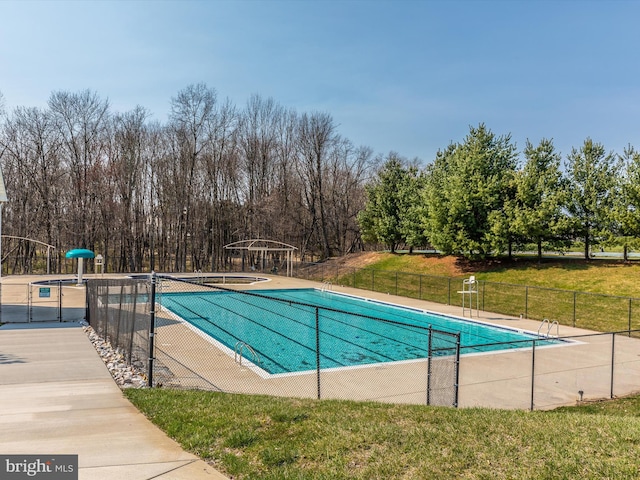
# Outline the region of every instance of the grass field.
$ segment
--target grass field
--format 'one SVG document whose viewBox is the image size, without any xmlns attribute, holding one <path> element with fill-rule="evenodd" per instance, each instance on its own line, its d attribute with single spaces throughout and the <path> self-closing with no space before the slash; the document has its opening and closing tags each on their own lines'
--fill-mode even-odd
<svg viewBox="0 0 640 480">
<path fill-rule="evenodd" d="M 155 423 L 188 450 L 206 460 L 233 479 L 367 479 L 444 479 L 455 478 L 478 479 L 640 479 L 640 399 L 636 397 L 586 406 L 565 408 L 550 412 L 532 412 L 473 409 L 460 410 L 445 408 L 327 400 L 309 400 L 190 391 L 129 389 L 125 391 L 126 396 Z"/>
<path fill-rule="evenodd" d="M 482 262 L 470 262 L 437 255 L 370 253 L 364 257 L 356 256 L 347 264 L 327 264 L 321 273 L 336 284 L 399 295 L 447 304 L 457 304 L 460 300 L 458 293 L 463 278 L 473 275 L 480 281 L 480 302 L 482 310 L 539 320 L 545 319 L 558 320 L 560 324 L 607 332 L 640 328 L 640 264 L 617 261 L 597 260 L 585 261 L 579 258 L 559 257 L 538 263 L 536 259 L 518 258 L 514 261 L 498 259 Z"/>
<path fill-rule="evenodd" d="M 299 399 L 160 389 L 138 390 L 129 389 L 124 393 L 139 409 L 187 450 L 206 460 L 231 478 L 272 480 L 303 479 L 477 479 L 640 479 L 640 396 L 547 411 L 526 412 L 491 409 L 460 409 L 347 401 Z M 389 288 L 399 284 L 406 293 L 415 293 L 417 274 L 459 278 L 473 274 L 482 280 L 518 285 L 535 285 L 558 289 L 575 289 L 640 297 L 640 287 L 632 280 L 640 274 L 639 265 L 575 261 L 546 263 L 539 266 L 534 262 L 475 264 L 457 264 L 450 259 L 419 256 L 380 254 L 378 260 L 369 258 L 366 266 L 380 272 L 381 284 Z M 364 283 L 371 282 L 371 271 L 347 274 Z M 441 287 L 420 284 L 418 288 L 435 292 Z M 357 259 L 350 268 L 359 266 Z"/>
<path fill-rule="evenodd" d="M 485 271 L 481 270 L 477 272 L 477 278 L 489 281 L 520 284 L 611 295 L 640 298 L 640 264 L 634 263 L 611 262 L 602 260 L 587 261 L 574 259 L 568 259 L 563 261 L 549 261 L 539 265 L 534 261 L 519 262 L 505 266 L 496 266 Z"/>
<path fill-rule="evenodd" d="M 480 280 L 504 283 L 536 286 L 622 296 L 640 297 L 640 262 L 629 262 L 602 260 L 594 260 L 586 261 L 580 258 L 559 256 L 554 258 L 546 258 L 539 264 L 535 258 L 527 257 L 517 257 L 513 262 L 506 259 L 493 259 L 485 261 L 471 262 L 451 257 L 427 254 L 410 254 L 369 253 L 364 255 L 366 262 L 359 261 L 357 256 L 347 265 L 356 268 L 364 266 L 371 269 L 418 274 L 457 277 L 467 277 L 474 274 Z"/>
</svg>

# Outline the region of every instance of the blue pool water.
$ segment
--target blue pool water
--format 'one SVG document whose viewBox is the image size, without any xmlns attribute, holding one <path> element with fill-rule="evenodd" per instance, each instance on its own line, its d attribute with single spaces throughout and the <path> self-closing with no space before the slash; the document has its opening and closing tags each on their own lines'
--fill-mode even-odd
<svg viewBox="0 0 640 480">
<path fill-rule="evenodd" d="M 249 295 L 228 291 L 211 291 L 192 293 L 163 293 L 161 299 L 163 306 L 233 350 L 239 341 L 250 345 L 258 354 L 261 368 L 272 374 L 314 370 L 319 359 L 321 368 L 336 368 L 376 363 L 426 358 L 428 350 L 428 327 L 447 332 L 460 333 L 461 353 L 466 353 L 529 347 L 536 336 L 507 329 L 447 316 L 331 292 L 324 292 L 314 289 L 288 289 L 284 290 L 261 290 L 259 294 Z M 432 347 L 444 354 L 453 354 L 452 338 L 436 339 Z M 316 355 L 316 343 L 320 343 L 320 356 Z M 316 337 L 316 320 L 321 331 Z M 317 318 L 315 306 L 322 307 Z"/>
</svg>

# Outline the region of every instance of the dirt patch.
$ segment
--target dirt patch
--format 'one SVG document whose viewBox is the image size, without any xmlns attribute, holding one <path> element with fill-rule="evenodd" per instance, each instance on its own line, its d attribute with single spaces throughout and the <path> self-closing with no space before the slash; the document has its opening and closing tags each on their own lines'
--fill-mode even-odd
<svg viewBox="0 0 640 480">
<path fill-rule="evenodd" d="M 359 268 L 363 268 L 379 261 L 383 259 L 385 255 L 390 255 L 392 254 L 377 252 L 359 252 L 340 257 L 335 257 L 328 259 L 325 263 L 339 266 Z"/>
<path fill-rule="evenodd" d="M 323 262 L 324 268 L 364 268 L 382 261 L 387 260 L 391 257 L 399 257 L 402 259 L 393 270 L 415 273 L 456 277 L 474 271 L 473 265 L 468 263 L 453 256 L 443 256 L 435 254 L 393 254 L 386 252 L 359 252 L 340 257 L 334 257 Z"/>
<path fill-rule="evenodd" d="M 423 255 L 417 263 L 420 265 L 420 273 L 455 277 L 463 275 L 468 271 L 463 263 L 457 258 L 453 256 L 427 255 Z"/>
</svg>

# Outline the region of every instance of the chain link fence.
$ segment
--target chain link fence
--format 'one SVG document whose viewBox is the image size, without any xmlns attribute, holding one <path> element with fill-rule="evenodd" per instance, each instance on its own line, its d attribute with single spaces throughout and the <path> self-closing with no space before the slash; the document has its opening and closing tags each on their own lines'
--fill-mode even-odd
<svg viewBox="0 0 640 480">
<path fill-rule="evenodd" d="M 48 281 L 23 283 L 5 282 L 0 283 L 0 323 L 20 323 L 62 321 L 79 321 L 85 319 L 86 309 L 85 289 L 83 285 L 77 286 L 74 281 L 66 280 L 46 280 Z"/>
<path fill-rule="evenodd" d="M 89 280 L 87 288 L 90 323 L 98 333 L 122 351 L 130 363 L 146 370 L 150 385 L 172 388 L 195 388 L 225 392 L 297 397 L 348 399 L 468 407 L 478 406 L 525 409 L 549 409 L 579 401 L 606 398 L 637 392 L 640 382 L 637 330 L 556 338 L 555 344 L 549 344 L 548 338 L 523 341 L 521 347 L 490 354 L 482 353 L 486 345 L 460 346 L 460 335 L 392 320 L 372 317 L 303 302 L 285 290 L 273 299 L 274 292 L 245 291 L 246 285 L 210 285 L 158 275 L 152 283 L 149 278 L 103 280 Z M 409 352 L 404 361 L 393 356 L 402 349 Z"/>
<path fill-rule="evenodd" d="M 534 340 L 527 348 L 505 352 L 498 355 L 465 355 L 461 356 L 460 403 L 461 407 L 490 406 L 514 409 L 545 410 L 586 401 L 593 401 L 637 393 L 640 389 L 640 358 L 639 354 L 640 340 L 634 337 L 639 331 L 629 332 L 625 331 L 560 337 L 561 344 L 543 346 L 543 340 Z"/>
<path fill-rule="evenodd" d="M 563 325 L 599 331 L 625 331 L 629 332 L 640 329 L 640 299 L 636 298 L 494 282 L 479 280 L 478 285 L 478 297 L 481 310 L 534 320 L 552 319 Z M 294 275 L 301 278 L 351 287 L 383 293 L 387 293 L 449 305 L 455 304 L 461 301 L 459 293 L 463 278 L 429 275 L 340 266 L 331 266 L 321 264 L 299 264 L 294 270 Z"/>
<path fill-rule="evenodd" d="M 238 393 L 263 394 L 281 396 L 365 400 L 457 406 L 457 380 L 460 351 L 459 335 L 398 321 L 373 317 L 347 311 L 319 306 L 287 296 L 290 291 L 284 291 L 284 297 L 233 289 L 168 277 L 154 276 L 152 281 L 140 279 L 106 280 L 89 280 L 87 286 L 90 325 L 124 354 L 131 362 L 146 369 L 150 385 L 174 388 L 195 388 Z"/>
<path fill-rule="evenodd" d="M 152 350 L 150 346 L 150 289 L 148 280 L 137 278 L 128 278 L 124 279 L 95 279 L 87 282 L 87 320 L 97 334 L 107 341 L 125 356 L 127 363 L 145 372 L 149 371 L 151 354 Z"/>
</svg>

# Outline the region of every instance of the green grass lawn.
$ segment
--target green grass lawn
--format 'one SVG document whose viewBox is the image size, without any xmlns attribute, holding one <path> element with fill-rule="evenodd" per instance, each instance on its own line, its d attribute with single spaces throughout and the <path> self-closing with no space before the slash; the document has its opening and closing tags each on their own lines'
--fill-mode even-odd
<svg viewBox="0 0 640 480">
<path fill-rule="evenodd" d="M 365 269 L 347 268 L 325 270 L 335 275 L 331 280 L 335 283 L 370 290 L 389 293 L 447 304 L 457 304 L 461 299 L 456 292 L 462 288 L 462 279 L 474 274 L 481 284 L 480 304 L 482 310 L 538 320 L 545 318 L 556 320 L 561 324 L 606 332 L 640 328 L 640 263 L 624 263 L 620 261 L 596 260 L 587 261 L 570 257 L 559 257 L 538 262 L 535 258 L 521 257 L 513 261 L 494 259 L 482 262 L 472 262 L 433 255 L 380 253 L 376 262 L 370 260 Z"/>
<path fill-rule="evenodd" d="M 429 262 L 422 260 L 425 256 L 420 254 L 396 254 L 380 253 L 379 260 L 367 266 L 373 269 L 421 274 L 467 277 L 474 274 L 478 279 L 494 282 L 536 286 L 621 296 L 640 297 L 640 262 L 623 263 L 622 261 L 596 260 L 586 261 L 578 258 L 560 257 L 553 259 L 544 259 L 540 265 L 534 257 L 520 257 L 511 262 L 506 259 L 494 259 L 487 261 L 470 262 L 460 261 L 457 269 L 453 274 L 443 266 L 453 263 L 447 257 L 427 256 L 433 260 Z"/>
<path fill-rule="evenodd" d="M 640 297 L 640 264 L 635 263 L 627 264 L 620 262 L 609 262 L 601 260 L 586 261 L 573 259 L 564 261 L 549 261 L 539 265 L 534 261 L 520 262 L 506 266 L 500 266 L 484 271 L 478 271 L 476 274 L 479 279 L 497 282 L 521 284 L 585 292 L 632 297 Z"/>
<path fill-rule="evenodd" d="M 128 390 L 124 393 L 139 409 L 187 450 L 206 460 L 232 479 L 367 479 L 575 479 L 637 479 L 640 474 L 640 396 L 553 410 L 529 412 L 474 408 L 464 409 L 331 400 L 320 400 L 241 395 L 212 392 L 156 389 Z M 510 295 L 507 287 L 497 287 L 503 297 L 519 296 L 523 285 L 640 297 L 640 287 L 634 279 L 640 274 L 640 266 L 573 260 L 563 262 L 521 261 L 508 265 L 503 262 L 465 265 L 455 278 L 475 274 L 481 280 L 516 285 Z M 432 259 L 426 263 L 417 255 L 386 255 L 368 271 L 341 273 L 342 283 L 385 289 L 400 288 L 399 294 L 443 296 L 452 264 L 440 265 Z M 556 313 L 572 300 L 573 293 L 559 303 L 552 303 L 542 290 L 538 302 Z M 580 312 L 580 317 L 599 316 L 595 308 Z M 609 311 L 617 306 L 606 303 L 596 308 Z M 434 275 L 434 282 L 419 278 L 419 274 Z M 616 316 L 624 316 L 624 303 Z"/>
<path fill-rule="evenodd" d="M 637 397 L 547 412 L 531 412 L 482 409 L 461 409 L 344 401 L 296 399 L 196 391 L 129 389 L 124 393 L 140 410 L 186 449 L 208 461 L 225 474 L 235 479 L 385 479 L 444 479 L 455 478 L 478 479 L 631 479 L 640 478 L 640 401 Z"/>
</svg>

